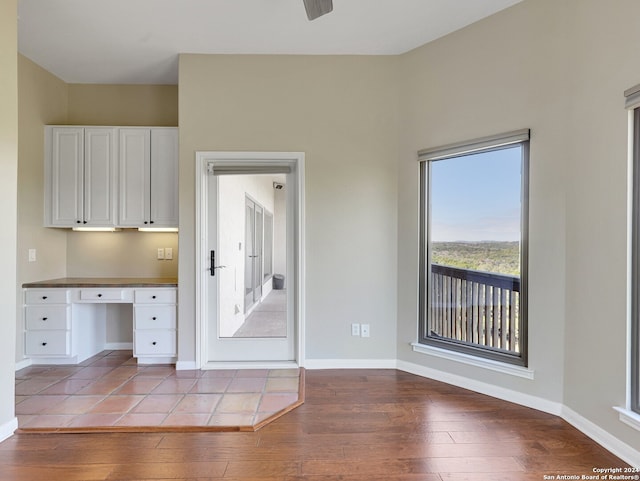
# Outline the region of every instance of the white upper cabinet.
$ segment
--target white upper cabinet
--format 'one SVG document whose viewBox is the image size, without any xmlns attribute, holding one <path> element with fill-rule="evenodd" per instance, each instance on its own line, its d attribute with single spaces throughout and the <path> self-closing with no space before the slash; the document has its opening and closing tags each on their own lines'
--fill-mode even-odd
<svg viewBox="0 0 640 481">
<path fill-rule="evenodd" d="M 118 225 L 122 227 L 178 227 L 178 128 L 131 128 L 119 128 L 119 216 Z"/>
<path fill-rule="evenodd" d="M 115 196 L 115 158 L 116 146 L 115 129 L 104 127 L 57 127 L 47 126 L 45 132 L 45 225 L 53 227 L 114 227 L 116 215 Z"/>
<path fill-rule="evenodd" d="M 150 129 L 142 128 L 120 128 L 119 133 L 119 215 L 118 225 L 124 227 L 137 227 L 148 225 L 150 214 Z"/>
<path fill-rule="evenodd" d="M 151 178 L 150 183 L 151 195 L 150 218 L 152 224 L 157 227 L 178 227 L 178 160 L 179 156 L 178 143 L 178 129 L 160 128 L 151 130 Z"/>
</svg>

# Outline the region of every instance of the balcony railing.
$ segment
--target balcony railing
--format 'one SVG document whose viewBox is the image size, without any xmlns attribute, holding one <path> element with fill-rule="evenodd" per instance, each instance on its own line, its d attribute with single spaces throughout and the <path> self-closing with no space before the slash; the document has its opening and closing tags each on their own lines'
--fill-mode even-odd
<svg viewBox="0 0 640 481">
<path fill-rule="evenodd" d="M 520 278 L 516 276 L 497 274 L 432 264 L 430 302 L 431 309 L 429 327 L 431 338 L 444 338 L 480 346 L 484 346 L 518 354 L 520 353 L 519 326 Z"/>
</svg>

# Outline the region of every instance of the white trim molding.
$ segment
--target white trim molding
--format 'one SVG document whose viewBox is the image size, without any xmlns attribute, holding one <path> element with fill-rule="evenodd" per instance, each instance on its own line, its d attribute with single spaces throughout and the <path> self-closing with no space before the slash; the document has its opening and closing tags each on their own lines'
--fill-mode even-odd
<svg viewBox="0 0 640 481">
<path fill-rule="evenodd" d="M 177 361 L 176 364 L 176 369 L 177 371 L 184 370 L 196 370 L 200 369 L 196 361 Z"/>
<path fill-rule="evenodd" d="M 467 354 L 439 348 L 418 343 L 412 343 L 411 345 L 414 352 L 430 355 L 456 362 L 498 372 L 531 380 L 534 380 L 534 371 L 531 369 L 489 359 L 481 358 Z"/>
<path fill-rule="evenodd" d="M 105 350 L 132 350 L 133 348 L 133 342 L 108 342 L 104 345 Z"/>
<path fill-rule="evenodd" d="M 18 371 L 25 368 L 30 366 L 33 364 L 32 359 L 28 358 L 16 362 L 15 365 L 15 371 Z"/>
<path fill-rule="evenodd" d="M 561 417 L 570 424 L 618 457 L 629 464 L 634 467 L 640 467 L 640 452 L 620 440 L 608 432 L 576 412 L 567 406 L 563 406 Z"/>
<path fill-rule="evenodd" d="M 469 378 L 457 375 L 416 364 L 398 360 L 397 369 L 423 377 L 439 381 L 487 395 L 503 400 L 542 411 L 560 417 L 612 453 L 634 467 L 640 467 L 640 452 L 617 438 L 605 430 L 574 411 L 560 402 L 551 401 L 538 397 L 486 383 Z M 640 430 L 640 416 L 625 409 L 614 407 L 619 413 L 622 422 Z"/>
<path fill-rule="evenodd" d="M 195 155 L 196 197 L 196 271 L 197 271 L 195 288 L 196 298 L 195 312 L 196 316 L 195 349 L 195 360 L 196 368 L 211 369 L 210 365 L 219 364 L 207 358 L 207 341 L 208 337 L 207 324 L 209 305 L 206 290 L 207 269 L 205 265 L 207 241 L 207 220 L 206 215 L 208 199 L 208 175 L 213 172 L 212 163 L 222 168 L 227 173 L 241 171 L 246 172 L 263 171 L 280 171 L 287 168 L 295 178 L 295 189 L 293 211 L 294 220 L 293 227 L 294 244 L 292 248 L 293 261 L 289 278 L 295 278 L 295 320 L 293 346 L 293 362 L 302 367 L 305 357 L 305 322 L 306 304 L 305 218 L 305 152 L 264 152 L 196 151 Z M 183 363 L 178 363 L 176 369 L 182 369 Z"/>
<path fill-rule="evenodd" d="M 416 364 L 404 361 L 397 360 L 397 368 L 400 370 L 456 386 L 507 401 L 535 409 L 558 416 L 562 413 L 562 403 L 551 401 L 542 398 L 483 382 Z"/>
<path fill-rule="evenodd" d="M 15 417 L 4 424 L 0 425 L 0 442 L 1 442 L 11 437 L 18 428 L 18 421 L 17 417 Z"/>
<path fill-rule="evenodd" d="M 640 431 L 640 415 L 628 409 L 623 408 L 619 407 L 613 407 L 613 409 L 619 413 L 619 420 L 625 424 L 639 431 Z"/>
</svg>

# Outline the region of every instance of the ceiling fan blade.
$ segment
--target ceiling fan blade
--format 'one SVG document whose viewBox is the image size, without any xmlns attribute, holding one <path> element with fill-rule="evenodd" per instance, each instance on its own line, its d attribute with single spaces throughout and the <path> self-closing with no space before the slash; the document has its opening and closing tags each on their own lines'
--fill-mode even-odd
<svg viewBox="0 0 640 481">
<path fill-rule="evenodd" d="M 332 0 L 303 0 L 305 7 L 308 19 L 313 20 L 319 17 L 332 11 L 333 7 Z"/>
</svg>

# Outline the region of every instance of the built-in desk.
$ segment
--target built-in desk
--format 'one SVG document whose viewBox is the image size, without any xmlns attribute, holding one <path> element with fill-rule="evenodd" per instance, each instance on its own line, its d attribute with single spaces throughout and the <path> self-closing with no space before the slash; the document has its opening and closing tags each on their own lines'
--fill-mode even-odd
<svg viewBox="0 0 640 481">
<path fill-rule="evenodd" d="M 177 355 L 176 332 L 177 280 L 172 278 L 63 278 L 23 284 L 25 330 L 24 334 L 25 354 L 36 364 L 76 364 L 106 349 L 106 305 L 116 303 L 133 305 L 133 354 L 141 364 L 162 363 L 174 363 Z"/>
</svg>

